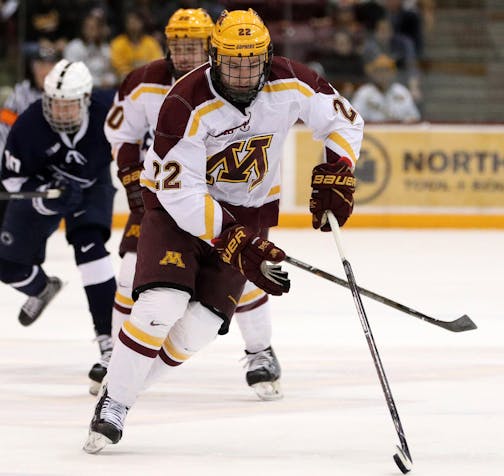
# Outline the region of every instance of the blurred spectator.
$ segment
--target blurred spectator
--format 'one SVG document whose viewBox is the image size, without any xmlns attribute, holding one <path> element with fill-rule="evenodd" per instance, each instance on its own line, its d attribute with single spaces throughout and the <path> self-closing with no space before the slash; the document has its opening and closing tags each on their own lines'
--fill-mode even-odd
<svg viewBox="0 0 504 476">
<path fill-rule="evenodd" d="M 354 13 L 356 21 L 363 26 L 366 31 L 371 32 L 375 30 L 378 22 L 386 16 L 386 12 L 384 7 L 373 0 L 368 1 L 364 1 L 356 3 L 354 7 Z"/>
<path fill-rule="evenodd" d="M 110 47 L 106 40 L 107 30 L 102 17 L 92 13 L 86 16 L 82 23 L 80 38 L 77 38 L 69 42 L 64 51 L 64 58 L 72 62 L 80 61 L 84 62 L 92 74 L 94 87 L 109 88 L 117 85 L 117 79 L 112 69 L 110 58 Z"/>
<path fill-rule="evenodd" d="M 111 63 L 120 81 L 131 71 L 147 63 L 163 57 L 163 52 L 160 45 L 154 37 L 145 33 L 145 23 L 142 15 L 136 11 L 132 11 L 127 13 L 125 20 L 125 32 L 114 38 L 111 43 Z"/>
<path fill-rule="evenodd" d="M 397 71 L 394 60 L 386 55 L 381 54 L 365 65 L 365 70 L 370 82 L 361 86 L 355 93 L 352 99 L 352 105 L 359 112 L 366 122 L 399 122 L 408 123 L 420 121 L 420 115 L 412 95 L 406 87 L 396 81 Z"/>
<path fill-rule="evenodd" d="M 411 39 L 414 45 L 417 57 L 421 57 L 423 50 L 423 43 L 422 22 L 420 14 L 414 9 L 405 7 L 406 0 L 382 0 L 395 33 L 401 34 Z"/>
<path fill-rule="evenodd" d="M 398 81 L 402 83 L 408 87 L 416 102 L 420 102 L 421 96 L 419 77 L 419 73 L 417 67 L 417 59 L 412 41 L 405 36 L 394 33 L 392 26 L 389 19 L 385 17 L 377 21 L 374 31 L 368 35 L 363 47 L 363 53 L 364 62 L 367 63 L 381 54 L 385 54 L 393 59 L 398 71 Z"/>
<path fill-rule="evenodd" d="M 7 56 L 9 47 L 13 45 L 17 42 L 16 33 L 16 13 L 20 3 L 16 0 L 0 0 L 0 59 Z"/>
<path fill-rule="evenodd" d="M 0 111 L 0 156 L 3 151 L 8 133 L 13 124 L 19 115 L 32 103 L 41 97 L 45 78 L 48 73 L 61 58 L 59 54 L 53 49 L 40 48 L 27 59 L 26 79 L 16 84 L 11 94 L 5 101 Z"/>
<path fill-rule="evenodd" d="M 145 33 L 153 36 L 162 45 L 164 45 L 165 39 L 163 33 L 164 26 L 166 25 L 165 17 L 165 13 L 167 2 L 166 1 L 160 2 L 153 0 L 134 0 L 133 4 L 129 10 L 134 10 L 142 15 L 145 25 Z M 172 3 L 178 3 L 177 1 Z"/>
<path fill-rule="evenodd" d="M 7 98 L 0 105 L 0 157 L 2 156 L 9 132 L 12 126 L 19 115 L 27 109 L 30 104 L 34 102 L 42 96 L 43 84 L 46 76 L 60 58 L 58 54 L 53 50 L 40 49 L 29 58 L 27 58 L 26 79 L 14 85 L 13 89 Z M 8 201 L 0 201 L 0 226 L 1 226 Z M 0 184 L 0 190 L 5 191 L 4 185 Z"/>
<path fill-rule="evenodd" d="M 356 46 L 360 45 L 364 37 L 364 26 L 357 20 L 356 9 L 356 0 L 343 0 L 331 8 L 331 17 L 333 28 L 336 30 L 344 30 L 350 33 L 352 37 L 352 40 Z"/>
<path fill-rule="evenodd" d="M 39 46 L 43 48 L 54 49 L 62 54 L 67 41 L 64 17 L 66 9 L 64 9 L 61 1 L 55 0 L 40 0 L 28 2 L 27 9 L 26 51 L 28 55 L 35 53 Z"/>
<path fill-rule="evenodd" d="M 364 67 L 362 57 L 356 51 L 350 33 L 343 30 L 339 30 L 334 33 L 330 42 L 325 48 L 317 49 L 313 54 L 313 61 L 309 65 L 321 74 L 345 97 L 351 97 L 355 89 L 356 85 L 362 84 L 365 79 Z"/>
</svg>

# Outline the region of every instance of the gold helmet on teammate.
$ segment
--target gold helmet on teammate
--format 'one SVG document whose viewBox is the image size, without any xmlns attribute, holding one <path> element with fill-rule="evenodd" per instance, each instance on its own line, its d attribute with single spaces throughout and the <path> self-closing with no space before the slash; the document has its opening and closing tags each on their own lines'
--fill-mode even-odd
<svg viewBox="0 0 504 476">
<path fill-rule="evenodd" d="M 195 68 L 208 61 L 208 42 L 212 32 L 214 24 L 208 13 L 202 8 L 196 9 L 178 9 L 170 18 L 165 28 L 165 34 L 167 41 L 169 52 L 169 56 L 173 64 L 176 77 L 180 77 Z"/>
<path fill-rule="evenodd" d="M 248 10 L 223 11 L 217 21 L 212 34 L 210 43 L 211 74 L 214 85 L 220 94 L 231 102 L 245 104 L 251 102 L 262 88 L 270 72 L 272 57 L 272 45 L 269 32 L 262 20 L 254 10 L 249 8 Z"/>
</svg>

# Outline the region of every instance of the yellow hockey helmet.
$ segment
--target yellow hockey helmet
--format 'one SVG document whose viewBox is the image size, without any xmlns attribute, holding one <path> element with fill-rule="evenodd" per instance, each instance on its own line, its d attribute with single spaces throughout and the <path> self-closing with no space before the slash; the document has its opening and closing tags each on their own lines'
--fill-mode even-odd
<svg viewBox="0 0 504 476">
<path fill-rule="evenodd" d="M 229 12 L 224 10 L 217 21 L 211 37 L 211 46 L 216 49 L 217 55 L 236 56 L 254 56 L 264 54 L 268 54 L 271 41 L 269 32 L 259 15 L 253 9 L 249 8 L 248 10 L 237 10 Z"/>
<path fill-rule="evenodd" d="M 196 9 L 178 9 L 170 18 L 165 28 L 165 34 L 168 41 L 176 39 L 186 38 L 205 39 L 210 38 L 214 25 L 214 24 L 209 14 L 202 8 Z"/>
<path fill-rule="evenodd" d="M 270 73 L 273 48 L 269 32 L 262 20 L 254 10 L 249 8 L 248 10 L 223 11 L 215 24 L 210 41 L 211 79 L 218 93 L 233 103 L 246 104 L 251 102 L 263 87 Z"/>
</svg>

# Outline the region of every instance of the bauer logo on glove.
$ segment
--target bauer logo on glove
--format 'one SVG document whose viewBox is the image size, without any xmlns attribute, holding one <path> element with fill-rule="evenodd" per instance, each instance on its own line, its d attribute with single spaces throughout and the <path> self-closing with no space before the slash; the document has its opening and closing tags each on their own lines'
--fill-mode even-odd
<svg viewBox="0 0 504 476">
<path fill-rule="evenodd" d="M 331 210 L 336 217 L 340 226 L 343 226 L 353 211 L 353 195 L 355 191 L 356 180 L 348 163 L 350 160 L 342 157 L 337 160 L 315 166 L 312 172 L 312 193 L 310 198 L 309 207 L 312 217 L 312 224 L 315 229 L 321 229 L 321 231 L 330 231 L 330 226 L 326 218 L 326 211 Z"/>
<path fill-rule="evenodd" d="M 285 259 L 285 253 L 271 242 L 262 238 L 255 232 L 241 225 L 236 224 L 225 230 L 218 238 L 212 241 L 222 261 L 235 267 L 249 280 L 268 293 L 274 295 L 280 295 L 289 291 L 290 283 L 287 272 L 283 271 L 279 264 L 269 264 L 267 262 L 278 263 Z"/>
</svg>

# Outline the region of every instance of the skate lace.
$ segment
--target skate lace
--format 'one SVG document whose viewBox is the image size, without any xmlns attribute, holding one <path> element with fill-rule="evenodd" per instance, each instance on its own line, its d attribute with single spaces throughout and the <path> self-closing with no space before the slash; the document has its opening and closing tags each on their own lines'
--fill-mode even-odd
<svg viewBox="0 0 504 476">
<path fill-rule="evenodd" d="M 112 352 L 112 338 L 108 335 L 99 335 L 96 339 L 99 345 L 101 354 L 100 365 L 107 368 L 111 358 Z"/>
<path fill-rule="evenodd" d="M 122 431 L 124 421 L 128 411 L 127 407 L 119 402 L 118 402 L 107 396 L 103 404 L 102 409 L 100 413 L 100 418 L 110 423 Z"/>
<path fill-rule="evenodd" d="M 274 359 L 269 349 L 268 349 L 255 353 L 247 354 L 240 360 L 245 360 L 247 361 L 243 364 L 243 368 L 248 368 L 249 371 L 251 371 L 261 368 L 267 369 L 269 371 L 273 370 L 275 366 Z"/>
</svg>

